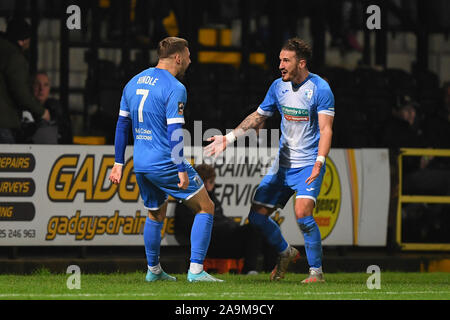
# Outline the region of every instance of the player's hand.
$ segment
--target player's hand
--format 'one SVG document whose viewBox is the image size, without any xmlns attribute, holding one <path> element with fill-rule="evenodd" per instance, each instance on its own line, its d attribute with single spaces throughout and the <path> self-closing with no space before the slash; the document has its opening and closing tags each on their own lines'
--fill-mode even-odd
<svg viewBox="0 0 450 320">
<path fill-rule="evenodd" d="M 112 183 L 117 185 L 118 184 L 120 183 L 122 175 L 122 171 L 123 165 L 115 164 L 113 168 L 109 177 L 109 179 Z"/>
<path fill-rule="evenodd" d="M 323 165 L 320 161 L 316 161 L 311 173 L 311 175 L 307 178 L 305 182 L 309 185 L 319 176 L 320 172 L 321 169 Z"/>
<path fill-rule="evenodd" d="M 211 143 L 204 148 L 204 154 L 209 157 L 214 156 L 216 157 L 226 149 L 227 145 L 226 137 L 222 135 L 217 135 L 207 139 L 207 141 L 211 141 Z"/>
<path fill-rule="evenodd" d="M 179 181 L 178 186 L 179 188 L 184 190 L 185 188 L 186 190 L 189 185 L 189 178 L 187 172 L 188 171 L 183 171 L 185 172 L 178 172 Z"/>
</svg>

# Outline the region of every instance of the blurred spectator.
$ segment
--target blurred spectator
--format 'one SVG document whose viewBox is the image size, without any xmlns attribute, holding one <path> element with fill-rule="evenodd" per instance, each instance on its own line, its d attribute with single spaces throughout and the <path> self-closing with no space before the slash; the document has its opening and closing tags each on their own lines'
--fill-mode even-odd
<svg viewBox="0 0 450 320">
<path fill-rule="evenodd" d="M 16 134 L 20 127 L 20 115 L 23 110 L 28 110 L 35 114 L 36 118 L 41 118 L 47 121 L 51 120 L 49 111 L 41 106 L 37 100 L 33 97 L 30 87 L 28 63 L 23 52 L 29 48 L 31 33 L 31 27 L 24 19 L 14 19 L 8 22 L 6 37 L 0 37 L 0 72 L 1 76 L 0 85 L 0 143 L 16 143 Z"/>
<path fill-rule="evenodd" d="M 195 168 L 204 182 L 205 187 L 211 199 L 215 205 L 214 221 L 210 245 L 207 254 L 207 258 L 233 258 L 237 259 L 244 258 L 244 266 L 242 270 L 243 274 L 253 273 L 257 272 L 257 264 L 258 256 L 262 253 L 264 256 L 264 264 L 263 269 L 267 272 L 273 269 L 276 262 L 277 255 L 274 249 L 267 244 L 261 234 L 256 228 L 249 224 L 242 225 L 231 218 L 224 215 L 223 209 L 214 192 L 216 175 L 213 167 L 203 163 Z M 190 236 L 190 231 L 194 219 L 194 215 L 185 204 L 180 203 L 176 205 L 175 216 L 175 237 L 180 244 L 188 243 Z"/>
<path fill-rule="evenodd" d="M 31 139 L 33 144 L 72 144 L 72 136 L 71 121 L 69 115 L 62 108 L 58 100 L 49 97 L 51 86 L 50 80 L 47 73 L 44 71 L 40 71 L 35 74 L 32 87 L 34 96 L 44 108 L 48 109 L 50 113 L 50 121 L 42 119 L 36 122 L 37 129 Z"/>
<path fill-rule="evenodd" d="M 391 149 L 410 148 L 422 148 L 426 147 L 425 139 L 422 131 L 418 126 L 416 119 L 416 109 L 419 104 L 406 94 L 405 96 L 398 97 L 397 104 L 393 110 L 393 116 L 386 128 L 382 140 L 382 145 Z M 406 177 L 411 173 L 419 169 L 421 165 L 421 161 L 419 157 L 403 157 L 403 185 L 406 186 L 405 181 Z M 396 154 L 394 158 L 394 162 L 396 158 Z M 408 191 L 404 189 L 403 191 Z"/>
<path fill-rule="evenodd" d="M 404 242 L 443 243 L 448 240 L 448 232 L 445 221 L 448 219 L 448 205 L 439 203 L 435 204 L 425 203 L 411 203 L 403 205 L 403 221 L 402 225 L 403 233 L 402 237 Z M 450 160 L 448 157 L 428 156 L 420 157 L 419 167 L 404 176 L 402 194 L 413 195 L 450 196 Z M 437 109 L 436 113 L 428 113 L 424 120 L 425 125 L 424 128 L 428 142 L 426 146 L 434 148 L 449 148 L 450 126 L 450 83 L 443 86 L 444 99 L 441 107 Z M 403 157 L 406 159 L 419 157 Z"/>
<path fill-rule="evenodd" d="M 445 195 L 450 194 L 450 171 L 446 168 L 442 167 L 441 159 L 436 157 L 422 156 L 405 156 L 403 159 L 402 169 L 403 177 L 403 188 L 402 193 L 406 195 Z M 408 96 L 405 96 L 400 99 L 399 105 L 395 111 L 395 117 L 386 129 L 384 137 L 384 145 L 393 148 L 425 148 L 430 146 L 430 143 L 426 140 L 422 130 L 416 120 L 416 108 L 420 105 Z"/>
<path fill-rule="evenodd" d="M 393 112 L 393 116 L 391 120 L 388 124 L 384 133 L 383 140 L 383 145 L 392 148 L 422 148 L 426 146 L 426 142 L 422 131 L 416 118 L 416 109 L 419 104 L 406 94 L 405 96 L 399 97 L 397 105 Z"/>
</svg>

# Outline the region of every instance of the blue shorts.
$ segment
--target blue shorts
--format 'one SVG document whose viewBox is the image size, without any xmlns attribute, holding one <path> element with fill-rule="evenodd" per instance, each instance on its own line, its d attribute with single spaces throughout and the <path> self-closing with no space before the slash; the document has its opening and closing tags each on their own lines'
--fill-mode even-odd
<svg viewBox="0 0 450 320">
<path fill-rule="evenodd" d="M 179 200 L 188 200 L 198 193 L 203 186 L 203 181 L 195 170 L 189 163 L 185 162 L 185 164 L 189 179 L 189 186 L 183 190 L 178 187 L 179 180 L 177 167 L 175 165 L 164 170 L 146 173 L 140 173 L 136 172 L 136 178 L 142 199 L 143 199 L 145 208 L 149 210 L 157 210 L 163 205 L 168 198 L 169 195 Z"/>
<path fill-rule="evenodd" d="M 279 167 L 276 172 L 270 172 L 265 176 L 256 190 L 252 203 L 262 205 L 271 208 L 283 208 L 294 193 L 296 193 L 296 198 L 307 198 L 312 199 L 315 203 L 319 194 L 326 167 L 324 163 L 321 169 L 319 176 L 309 185 L 304 181 L 310 176 L 314 165 L 298 168 L 289 168 Z"/>
</svg>

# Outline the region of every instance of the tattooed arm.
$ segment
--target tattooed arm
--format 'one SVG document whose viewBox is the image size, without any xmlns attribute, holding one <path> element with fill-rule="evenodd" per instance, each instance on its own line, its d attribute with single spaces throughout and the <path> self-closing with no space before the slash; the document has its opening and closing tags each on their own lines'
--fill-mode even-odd
<svg viewBox="0 0 450 320">
<path fill-rule="evenodd" d="M 232 143 L 240 137 L 244 135 L 249 129 L 255 129 L 259 127 L 268 117 L 260 114 L 256 111 L 247 116 L 233 131 L 232 131 L 225 136 L 221 135 L 214 136 L 206 140 L 211 142 L 209 145 L 205 147 L 205 154 L 208 156 L 218 155 L 225 150 L 228 144 Z"/>
<path fill-rule="evenodd" d="M 255 129 L 259 127 L 268 117 L 260 114 L 256 111 L 255 111 L 244 119 L 233 131 L 235 138 L 237 139 L 241 136 L 245 134 L 245 132 L 249 130 L 250 129 Z"/>
</svg>

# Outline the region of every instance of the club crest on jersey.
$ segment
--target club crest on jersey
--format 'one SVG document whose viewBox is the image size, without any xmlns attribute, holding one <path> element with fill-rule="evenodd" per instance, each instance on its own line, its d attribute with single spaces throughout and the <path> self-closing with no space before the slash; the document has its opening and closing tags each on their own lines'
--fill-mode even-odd
<svg viewBox="0 0 450 320">
<path fill-rule="evenodd" d="M 308 100 L 312 100 L 311 99 L 313 95 L 313 90 L 311 89 L 306 89 L 305 91 L 305 95 Z"/>
<path fill-rule="evenodd" d="M 286 120 L 293 121 L 309 121 L 309 111 L 308 109 L 304 109 L 296 108 L 292 107 L 282 106 L 283 115 Z"/>
<path fill-rule="evenodd" d="M 184 102 L 178 102 L 178 113 L 179 115 L 183 115 L 184 109 Z"/>
</svg>

